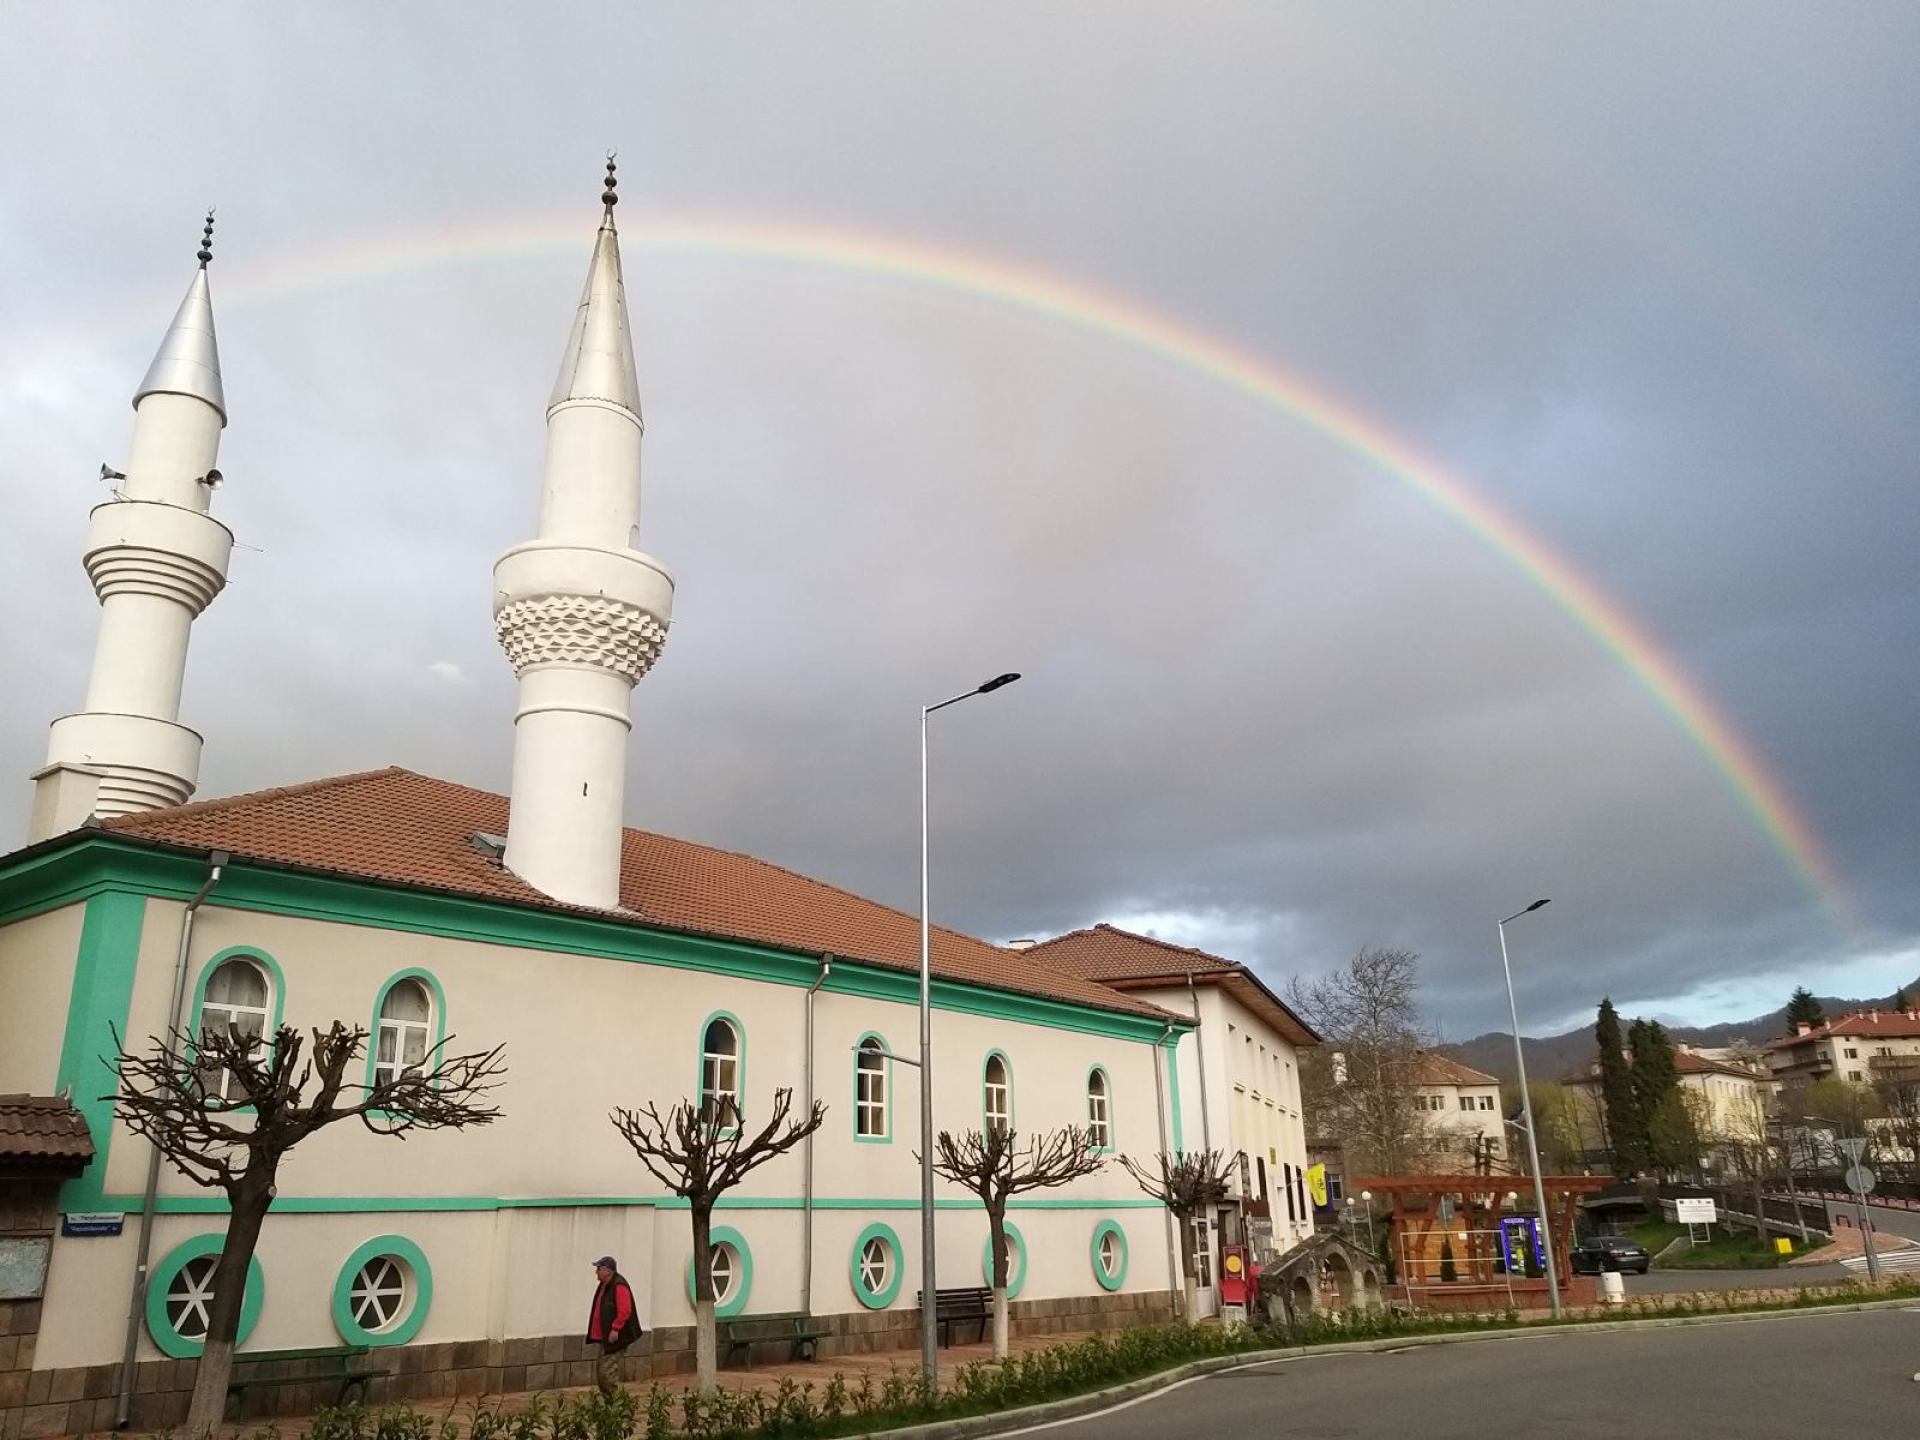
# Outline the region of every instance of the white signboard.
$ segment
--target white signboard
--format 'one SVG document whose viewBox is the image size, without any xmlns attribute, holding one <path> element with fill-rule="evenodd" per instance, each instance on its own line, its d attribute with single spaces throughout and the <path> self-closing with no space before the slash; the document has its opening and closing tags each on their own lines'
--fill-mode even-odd
<svg viewBox="0 0 1920 1440">
<path fill-rule="evenodd" d="M 1714 1224 L 1717 1220 L 1715 1200 L 1709 1198 L 1677 1198 L 1674 1202 L 1676 1213 L 1676 1222 L 1683 1224 Z"/>
</svg>

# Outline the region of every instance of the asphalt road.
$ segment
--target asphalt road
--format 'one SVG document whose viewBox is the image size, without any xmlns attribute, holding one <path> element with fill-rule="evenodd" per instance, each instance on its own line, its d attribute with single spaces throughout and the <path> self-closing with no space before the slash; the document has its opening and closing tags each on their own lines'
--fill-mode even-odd
<svg viewBox="0 0 1920 1440">
<path fill-rule="evenodd" d="M 1492 1437 L 1632 1437 L 1636 1440 L 1800 1440 L 1823 1433 L 1895 1437 L 1920 1433 L 1920 1309 L 1894 1309 L 1605 1332 L 1562 1331 L 1364 1354 L 1317 1356 L 1205 1376 L 1119 1409 L 1016 1433 L 1060 1440 L 1249 1440 L 1259 1437 L 1358 1437 L 1362 1440 L 1488 1440 Z"/>
<path fill-rule="evenodd" d="M 1839 1264 L 1788 1266 L 1758 1270 L 1654 1269 L 1645 1276 L 1623 1275 L 1623 1283 L 1628 1297 L 1638 1294 L 1679 1293 L 1735 1289 L 1743 1290 L 1776 1289 L 1800 1285 L 1830 1283 L 1857 1276 Z"/>
</svg>

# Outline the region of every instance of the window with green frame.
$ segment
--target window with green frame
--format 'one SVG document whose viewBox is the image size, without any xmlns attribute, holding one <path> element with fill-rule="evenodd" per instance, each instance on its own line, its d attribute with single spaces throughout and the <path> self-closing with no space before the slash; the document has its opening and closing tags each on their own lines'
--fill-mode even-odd
<svg viewBox="0 0 1920 1440">
<path fill-rule="evenodd" d="M 1091 1148 L 1102 1153 L 1114 1150 L 1111 1081 L 1103 1067 L 1094 1066 L 1089 1073 L 1087 1085 L 1087 1124 Z"/>
<path fill-rule="evenodd" d="M 891 1057 L 885 1041 L 879 1035 L 869 1033 L 861 1038 L 855 1048 L 854 1132 L 856 1140 L 867 1142 L 883 1142 L 891 1140 Z"/>
<path fill-rule="evenodd" d="M 703 1025 L 701 1033 L 700 1087 L 699 1096 L 702 1115 L 717 1116 L 724 1126 L 738 1127 L 742 1112 L 742 1092 L 744 1061 L 744 1039 L 739 1019 L 728 1012 L 714 1012 Z"/>
</svg>

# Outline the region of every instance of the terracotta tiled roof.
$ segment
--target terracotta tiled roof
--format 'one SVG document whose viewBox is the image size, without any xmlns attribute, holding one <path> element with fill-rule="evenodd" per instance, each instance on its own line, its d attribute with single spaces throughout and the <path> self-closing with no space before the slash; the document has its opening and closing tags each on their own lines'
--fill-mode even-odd
<svg viewBox="0 0 1920 1440">
<path fill-rule="evenodd" d="M 1895 1010 L 1852 1013 L 1816 1027 L 1804 1034 L 1788 1036 L 1769 1042 L 1765 1048 L 1769 1050 L 1781 1050 L 1800 1044 L 1831 1038 L 1846 1037 L 1875 1039 L 1920 1038 L 1920 1016 Z"/>
<path fill-rule="evenodd" d="M 1497 1077 L 1468 1067 L 1447 1057 L 1426 1052 L 1421 1057 L 1415 1072 L 1414 1083 L 1422 1085 L 1479 1087 L 1498 1086 L 1500 1082 Z"/>
<path fill-rule="evenodd" d="M 1136 990 L 1185 984 L 1188 974 L 1197 984 L 1216 985 L 1230 992 L 1296 1046 L 1318 1045 L 1321 1039 L 1245 965 L 1189 947 L 1182 947 L 1103 923 L 1036 944 L 1021 953 L 1048 969 L 1121 990 Z"/>
<path fill-rule="evenodd" d="M 505 835 L 509 810 L 505 797 L 391 767 L 109 820 L 104 828 L 110 833 L 368 880 L 579 912 L 533 889 L 474 846 L 474 833 Z M 918 973 L 918 918 L 748 856 L 628 828 L 623 837 L 621 912 L 585 912 L 811 954 L 825 953 Z M 944 978 L 1108 1010 L 1164 1018 L 1166 1011 L 1104 986 L 1041 966 L 1018 953 L 937 926 L 932 933 L 931 967 Z"/>
<path fill-rule="evenodd" d="M 1759 1072 L 1733 1062 L 1720 1060 L 1677 1049 L 1675 1053 L 1676 1071 L 1681 1074 L 1723 1074 L 1740 1078 L 1751 1079 L 1759 1078 Z"/>
<path fill-rule="evenodd" d="M 0 1095 L 0 1163 L 27 1162 L 59 1169 L 79 1170 L 96 1154 L 85 1119 L 65 1097 L 17 1095 Z"/>
</svg>

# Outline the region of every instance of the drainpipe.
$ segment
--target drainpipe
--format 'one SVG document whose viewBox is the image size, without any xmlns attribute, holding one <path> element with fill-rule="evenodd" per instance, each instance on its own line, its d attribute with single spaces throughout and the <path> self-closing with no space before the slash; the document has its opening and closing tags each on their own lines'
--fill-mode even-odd
<svg viewBox="0 0 1920 1440">
<path fill-rule="evenodd" d="M 811 1298 L 813 1267 L 814 1134 L 809 1132 L 804 1141 L 802 1313 L 811 1317 Z M 830 976 L 832 955 L 822 954 L 820 973 L 805 995 L 804 1084 L 805 1104 L 804 1115 L 811 1116 L 815 1098 L 815 1057 L 814 1028 L 815 996 Z"/>
<path fill-rule="evenodd" d="M 1159 1041 L 1154 1043 L 1154 1075 L 1156 1086 L 1156 1112 L 1159 1136 L 1159 1150 L 1163 1155 L 1168 1153 L 1169 1143 L 1165 1081 L 1163 1077 L 1163 1064 L 1171 1061 L 1165 1047 L 1175 1028 L 1168 1022 Z M 1180 1261 L 1177 1237 L 1171 1210 L 1163 1206 L 1163 1216 L 1172 1287 L 1178 1300 L 1178 1312 L 1181 1318 L 1186 1318 L 1186 1284 Z"/>
<path fill-rule="evenodd" d="M 1187 971 L 1186 975 L 1194 1024 L 1199 1067 L 1202 1108 L 1202 1132 L 1204 1149 L 1212 1151 L 1210 1131 L 1210 1105 L 1208 1099 L 1206 1052 L 1203 1026 L 1197 999 L 1197 991 L 1192 971 Z"/>
<path fill-rule="evenodd" d="M 140 1214 L 134 1275 L 121 1364 L 115 1428 L 124 1429 L 128 1424 L 134 1380 L 138 1335 L 147 1293 L 152 1226 L 162 1159 L 158 1146 L 152 1146 Z M 231 856 L 225 851 L 210 852 L 208 876 L 187 904 L 181 922 L 166 1040 L 169 1046 L 181 1026 L 189 955 L 197 910 L 219 882 Z"/>
</svg>

